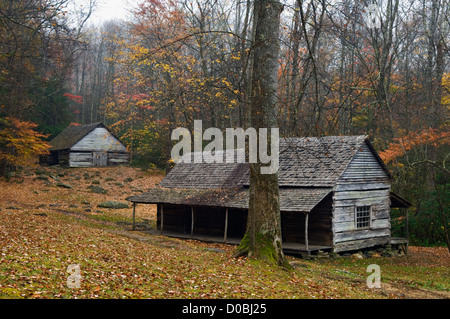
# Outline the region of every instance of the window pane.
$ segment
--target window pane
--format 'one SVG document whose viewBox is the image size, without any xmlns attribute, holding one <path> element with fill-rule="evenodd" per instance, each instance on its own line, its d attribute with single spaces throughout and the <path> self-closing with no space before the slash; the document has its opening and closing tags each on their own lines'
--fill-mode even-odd
<svg viewBox="0 0 450 319">
<path fill-rule="evenodd" d="M 357 228 L 369 228 L 370 226 L 370 206 L 358 206 L 360 207 L 356 207 L 356 224 Z"/>
</svg>

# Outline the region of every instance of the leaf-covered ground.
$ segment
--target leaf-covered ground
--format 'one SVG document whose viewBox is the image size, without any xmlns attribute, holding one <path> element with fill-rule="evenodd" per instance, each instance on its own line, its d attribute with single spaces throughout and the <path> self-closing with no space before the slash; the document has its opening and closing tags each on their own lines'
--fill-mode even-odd
<svg viewBox="0 0 450 319">
<path fill-rule="evenodd" d="M 132 209 L 109 209 L 96 207 L 99 203 L 112 200 L 126 202 L 125 198 L 155 186 L 162 178 L 162 174 L 155 171 L 145 172 L 131 168 L 114 168 L 69 169 L 53 168 L 31 168 L 23 170 L 9 181 L 0 180 L 0 298 L 450 298 L 450 256 L 446 248 L 410 247 L 409 257 L 359 259 L 347 258 L 306 260 L 288 257 L 294 268 L 290 271 L 273 268 L 263 263 L 245 258 L 232 258 L 234 246 L 182 240 L 146 234 L 140 231 L 131 231 Z M 144 228 L 155 227 L 155 206 L 147 205 L 137 209 L 137 222 Z M 368 264 L 378 264 L 381 269 L 381 289 L 369 289 L 366 284 Z M 80 288 L 69 288 L 67 280 L 71 274 L 67 272 L 69 265 L 79 265 L 81 273 Z M 103 193 L 95 193 L 93 188 L 88 186 L 99 186 Z"/>
</svg>

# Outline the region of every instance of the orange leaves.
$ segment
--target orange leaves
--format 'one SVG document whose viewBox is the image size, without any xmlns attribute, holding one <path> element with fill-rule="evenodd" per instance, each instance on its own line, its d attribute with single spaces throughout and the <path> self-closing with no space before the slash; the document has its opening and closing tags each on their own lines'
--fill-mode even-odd
<svg viewBox="0 0 450 319">
<path fill-rule="evenodd" d="M 15 165 L 23 165 L 36 156 L 47 153 L 49 145 L 41 139 L 47 136 L 35 131 L 37 126 L 35 123 L 23 121 L 13 118 L 7 117 L 0 120 L 0 160 L 5 160 L 9 163 Z"/>
<path fill-rule="evenodd" d="M 78 104 L 82 104 L 83 102 L 83 97 L 81 96 L 74 95 L 69 93 L 65 93 L 64 95 L 63 93 L 63 96 L 68 98 L 69 100 L 73 101 Z"/>
<path fill-rule="evenodd" d="M 384 151 L 379 153 L 384 162 L 388 163 L 393 161 L 398 158 L 403 156 L 408 151 L 412 149 L 421 145 L 427 145 L 437 147 L 441 145 L 446 145 L 450 144 L 450 132 L 446 131 L 441 131 L 436 129 L 428 128 L 430 129 L 425 129 L 419 132 L 410 132 L 404 136 L 399 138 L 395 138 L 393 142 L 389 144 L 389 147 Z"/>
</svg>

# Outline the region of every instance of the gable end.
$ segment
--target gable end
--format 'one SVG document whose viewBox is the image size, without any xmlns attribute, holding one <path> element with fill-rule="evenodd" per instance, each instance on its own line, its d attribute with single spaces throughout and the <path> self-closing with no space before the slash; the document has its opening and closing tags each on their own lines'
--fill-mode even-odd
<svg viewBox="0 0 450 319">
<path fill-rule="evenodd" d="M 102 126 L 96 128 L 91 131 L 77 142 L 71 147 L 71 151 L 97 151 L 120 152 L 126 152 L 126 147 L 106 128 Z"/>
<path fill-rule="evenodd" d="M 361 145 L 358 151 L 348 165 L 338 180 L 338 182 L 387 182 L 390 180 L 391 176 L 388 170 L 381 159 L 367 140 Z"/>
</svg>

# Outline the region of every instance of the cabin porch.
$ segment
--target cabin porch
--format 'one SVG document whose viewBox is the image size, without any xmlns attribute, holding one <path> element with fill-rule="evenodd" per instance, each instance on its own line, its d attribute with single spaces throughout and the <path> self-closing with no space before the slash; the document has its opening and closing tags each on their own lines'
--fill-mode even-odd
<svg viewBox="0 0 450 319">
<path fill-rule="evenodd" d="M 245 234 L 247 219 L 247 210 L 236 208 L 180 205 L 168 204 L 157 204 L 157 215 L 156 228 L 145 232 L 151 234 L 186 239 L 191 239 L 210 242 L 238 245 Z M 325 251 L 332 249 L 331 226 L 331 214 L 323 206 L 319 205 L 312 212 L 289 212 L 281 211 L 281 224 L 284 253 L 289 254 L 307 256 L 314 254 L 320 250 Z"/>
</svg>

